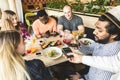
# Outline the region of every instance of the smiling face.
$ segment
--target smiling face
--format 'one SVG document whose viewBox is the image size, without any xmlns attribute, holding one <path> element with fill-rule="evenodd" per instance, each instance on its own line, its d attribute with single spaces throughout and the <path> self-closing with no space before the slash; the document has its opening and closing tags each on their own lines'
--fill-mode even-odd
<svg viewBox="0 0 120 80">
<path fill-rule="evenodd" d="M 95 38 L 96 42 L 103 43 L 104 44 L 109 43 L 114 41 L 112 37 L 112 35 L 110 35 L 107 31 L 106 27 L 109 23 L 106 21 L 97 21 L 95 25 L 96 27 L 93 33 L 95 36 Z"/>
<path fill-rule="evenodd" d="M 11 19 L 14 26 L 16 26 L 18 21 L 18 19 L 15 13 L 12 17 L 12 19 Z"/>
<path fill-rule="evenodd" d="M 63 9 L 64 14 L 67 19 L 70 20 L 72 19 L 73 13 L 72 15 L 72 10 L 70 6 L 65 6 Z"/>
</svg>

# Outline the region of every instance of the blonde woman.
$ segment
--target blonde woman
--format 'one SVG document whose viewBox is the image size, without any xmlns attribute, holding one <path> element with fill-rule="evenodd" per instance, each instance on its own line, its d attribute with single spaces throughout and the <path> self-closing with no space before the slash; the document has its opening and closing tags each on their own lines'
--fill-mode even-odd
<svg viewBox="0 0 120 80">
<path fill-rule="evenodd" d="M 1 31 L 11 30 L 15 30 L 15 28 L 11 21 L 12 20 L 6 19 L 4 20 L 2 20 L 2 24 L 3 28 L 2 26 Z"/>
<path fill-rule="evenodd" d="M 48 71 L 47 70 L 44 65 L 42 61 L 38 60 L 24 61 L 21 55 L 25 52 L 25 47 L 23 39 L 19 32 L 18 32 L 14 30 L 10 30 L 8 31 L 1 31 L 0 34 L 0 80 L 51 80 L 51 78 Z"/>
<path fill-rule="evenodd" d="M 15 29 L 21 32 L 21 33 L 24 39 L 25 38 L 30 39 L 30 36 L 27 32 L 26 28 L 24 24 L 18 20 L 16 13 L 11 10 L 7 10 L 3 11 L 1 19 L 1 30 L 6 30 Z M 11 27 L 11 22 L 13 26 L 14 27 Z M 10 26 L 8 26 L 9 24 Z M 8 22 L 7 23 L 7 21 L 8 21 Z"/>
</svg>

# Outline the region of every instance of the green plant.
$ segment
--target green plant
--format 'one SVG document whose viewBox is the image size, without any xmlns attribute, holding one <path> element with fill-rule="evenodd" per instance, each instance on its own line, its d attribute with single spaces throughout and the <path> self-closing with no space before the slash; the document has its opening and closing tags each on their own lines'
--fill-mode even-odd
<svg viewBox="0 0 120 80">
<path fill-rule="evenodd" d="M 72 3 L 68 4 L 71 5 L 73 10 L 77 12 L 82 12 L 96 14 L 102 13 L 106 11 L 105 5 L 106 6 L 107 6 L 109 2 L 107 1 L 109 0 L 97 0 L 95 1 L 91 0 L 91 2 L 84 4 L 79 1 L 81 0 L 76 0 L 76 3 Z M 47 7 L 50 8 L 61 9 L 66 5 L 69 3 L 65 0 L 49 0 L 48 4 L 47 2 Z"/>
<path fill-rule="evenodd" d="M 78 0 L 76 0 L 76 3 L 75 4 L 71 4 L 73 10 L 77 12 L 83 12 L 84 8 L 84 4 L 83 4 Z"/>
<path fill-rule="evenodd" d="M 64 6 L 68 4 L 66 0 L 62 0 L 54 1 L 56 0 L 52 0 L 48 2 L 47 5 L 48 9 L 49 8 L 62 9 Z"/>
<path fill-rule="evenodd" d="M 105 5 L 106 7 L 107 3 L 105 0 L 104 1 L 102 0 L 98 0 L 94 1 L 92 0 L 92 1 L 86 4 L 86 8 L 88 9 L 84 10 L 86 11 L 84 12 L 97 14 L 100 13 L 107 11 L 106 10 Z"/>
</svg>

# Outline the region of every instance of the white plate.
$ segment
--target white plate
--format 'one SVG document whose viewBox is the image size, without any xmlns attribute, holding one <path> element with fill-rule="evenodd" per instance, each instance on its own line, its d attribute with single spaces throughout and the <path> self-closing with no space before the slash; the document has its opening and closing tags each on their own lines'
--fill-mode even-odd
<svg viewBox="0 0 120 80">
<path fill-rule="evenodd" d="M 79 41 L 85 42 L 83 41 L 89 41 L 89 44 L 96 42 L 95 41 L 91 39 L 87 38 L 81 38 Z"/>
<path fill-rule="evenodd" d="M 62 56 L 62 50 L 60 48 L 54 47 L 49 47 L 45 49 L 42 51 L 42 53 L 43 55 L 51 59 L 56 59 Z M 51 57 L 47 55 L 48 53 L 52 51 L 53 50 L 55 50 L 58 54 L 55 56 Z"/>
</svg>

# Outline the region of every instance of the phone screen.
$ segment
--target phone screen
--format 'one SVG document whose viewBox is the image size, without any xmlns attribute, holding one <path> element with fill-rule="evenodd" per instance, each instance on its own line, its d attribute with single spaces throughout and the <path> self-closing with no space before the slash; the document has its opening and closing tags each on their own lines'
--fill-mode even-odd
<svg viewBox="0 0 120 80">
<path fill-rule="evenodd" d="M 73 55 L 69 55 L 68 57 L 67 53 L 69 53 L 73 51 L 68 47 L 64 47 L 66 48 L 62 48 L 62 50 L 64 54 L 67 58 L 73 57 Z"/>
</svg>

